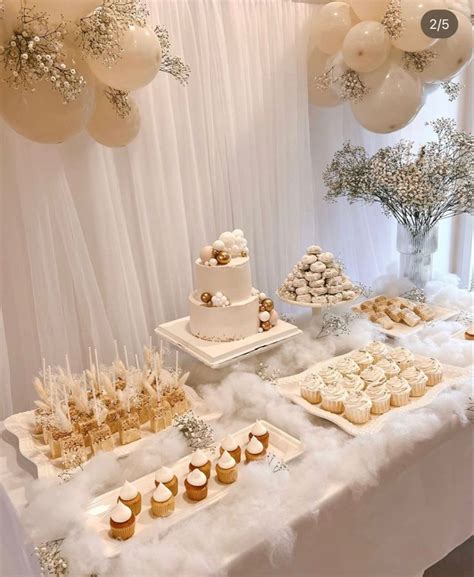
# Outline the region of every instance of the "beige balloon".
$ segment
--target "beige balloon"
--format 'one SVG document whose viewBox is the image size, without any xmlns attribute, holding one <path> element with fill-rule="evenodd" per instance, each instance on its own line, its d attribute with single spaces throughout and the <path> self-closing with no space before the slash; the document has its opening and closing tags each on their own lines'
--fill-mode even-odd
<svg viewBox="0 0 474 577">
<path fill-rule="evenodd" d="M 350 0 L 351 6 L 354 12 L 361 21 L 368 20 L 380 22 L 383 18 L 387 10 L 390 0 Z"/>
<path fill-rule="evenodd" d="M 316 19 L 313 30 L 315 46 L 324 53 L 330 55 L 339 51 L 342 47 L 344 38 L 356 21 L 355 16 L 349 4 L 345 2 L 331 2 L 321 8 Z"/>
<path fill-rule="evenodd" d="M 328 60 L 332 57 L 330 57 L 314 47 L 309 57 L 308 66 L 308 85 L 309 99 L 312 104 L 323 107 L 332 107 L 340 104 L 341 100 L 331 87 L 324 90 L 319 89 L 316 85 L 315 79 L 325 73 L 328 68 Z"/>
<path fill-rule="evenodd" d="M 18 25 L 18 17 L 21 4 L 20 0 L 1 0 L 0 5 L 3 3 L 4 8 L 3 13 L 0 13 L 0 45 L 4 45 L 11 37 L 15 29 Z"/>
<path fill-rule="evenodd" d="M 34 92 L 29 91 L 15 90 L 5 83 L 0 81 L 0 113 L 7 124 L 14 130 L 26 138 L 41 143 L 60 143 L 83 130 L 92 114 L 94 102 L 94 91 L 93 82 L 88 81 L 76 99 L 65 104 L 62 96 L 54 90 L 48 80 L 43 80 L 35 84 Z M 66 64 L 75 66 L 81 73 L 81 62 L 77 60 L 66 59 Z"/>
<path fill-rule="evenodd" d="M 104 86 L 97 89 L 96 98 L 96 103 L 94 112 L 87 126 L 87 131 L 96 141 L 105 146 L 110 147 L 122 147 L 128 145 L 139 133 L 141 124 L 141 120 L 138 107 L 132 97 L 129 96 L 129 102 L 131 106 L 131 110 L 130 114 L 123 118 L 117 114 L 115 110 L 111 105 L 104 92 Z"/>
<path fill-rule="evenodd" d="M 342 53 L 346 64 L 352 69 L 358 72 L 370 72 L 382 65 L 389 55 L 391 48 L 391 43 L 390 38 L 384 26 L 378 22 L 370 21 L 365 21 L 357 24 L 350 30 L 344 39 Z"/>
<path fill-rule="evenodd" d="M 465 65 L 469 63 L 472 57 L 473 35 L 473 30 L 469 19 L 461 13 L 453 11 L 458 19 L 459 26 L 455 34 L 449 38 L 439 40 L 435 47 L 436 57 L 425 69 L 420 75 L 422 80 L 427 83 L 439 82 L 448 80 L 459 73 Z"/>
<path fill-rule="evenodd" d="M 411 74 L 395 61 L 389 61 L 383 81 L 378 85 L 373 87 L 365 97 L 359 102 L 352 103 L 351 107 L 354 115 L 362 126 L 375 133 L 389 133 L 399 130 L 408 124 L 415 116 L 423 104 L 423 87 L 420 78 Z"/>
<path fill-rule="evenodd" d="M 131 25 L 124 33 L 120 41 L 123 51 L 115 63 L 108 67 L 103 63 L 102 59 L 88 59 L 91 70 L 104 85 L 129 92 L 140 88 L 151 82 L 159 71 L 161 62 L 161 45 L 155 33 L 151 28 Z"/>
<path fill-rule="evenodd" d="M 61 20 L 61 17 L 68 21 L 76 21 L 92 12 L 96 7 L 102 5 L 102 0 L 34 0 L 34 4 L 38 10 L 46 12 L 51 22 L 57 22 Z"/>
<path fill-rule="evenodd" d="M 429 37 L 424 33 L 421 27 L 421 20 L 425 13 L 431 10 L 444 9 L 445 5 L 444 0 L 400 0 L 401 16 L 404 26 L 399 38 L 392 40 L 393 45 L 402 50 L 410 52 L 415 52 L 427 49 L 434 44 L 437 40 Z"/>
</svg>

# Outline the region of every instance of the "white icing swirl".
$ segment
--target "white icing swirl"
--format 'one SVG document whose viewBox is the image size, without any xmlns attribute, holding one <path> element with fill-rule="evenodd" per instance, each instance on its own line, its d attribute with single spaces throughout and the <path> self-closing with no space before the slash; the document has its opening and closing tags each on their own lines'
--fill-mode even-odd
<svg viewBox="0 0 474 577">
<path fill-rule="evenodd" d="M 171 491 L 162 483 L 159 483 L 159 484 L 153 493 L 153 500 L 159 503 L 163 503 L 169 500 L 173 495 Z"/>
<path fill-rule="evenodd" d="M 256 455 L 261 453 L 264 449 L 263 444 L 258 440 L 256 436 L 252 436 L 247 446 L 247 451 L 251 454 Z"/>
<path fill-rule="evenodd" d="M 362 350 L 358 350 L 354 351 L 349 354 L 349 358 L 351 359 L 359 365 L 368 365 L 372 364 L 374 360 L 371 354 L 366 351 Z"/>
<path fill-rule="evenodd" d="M 403 364 L 414 361 L 414 355 L 407 349 L 403 347 L 397 347 L 392 349 L 389 354 L 392 359 L 398 364 Z"/>
<path fill-rule="evenodd" d="M 337 401 L 344 400 L 347 395 L 347 391 L 341 386 L 337 384 L 328 384 L 321 390 L 321 394 L 327 401 Z"/>
<path fill-rule="evenodd" d="M 428 378 L 425 373 L 413 366 L 404 370 L 401 374 L 402 377 L 407 380 L 409 384 L 413 386 L 416 385 L 422 385 L 427 382 Z"/>
<path fill-rule="evenodd" d="M 382 342 L 380 341 L 372 341 L 366 345 L 365 350 L 371 355 L 377 357 L 383 357 L 387 354 L 388 350 L 387 346 Z"/>
<path fill-rule="evenodd" d="M 206 464 L 209 460 L 208 456 L 202 451 L 198 448 L 192 455 L 191 460 L 191 464 L 196 467 L 200 467 Z"/>
<path fill-rule="evenodd" d="M 363 370 L 360 376 L 367 384 L 378 383 L 383 383 L 386 379 L 384 371 L 381 368 L 374 365 L 372 365 L 367 368 Z"/>
<path fill-rule="evenodd" d="M 396 376 L 388 380 L 386 384 L 390 392 L 395 393 L 400 393 L 404 392 L 411 391 L 411 388 L 409 384 L 406 379 L 400 376 Z"/>
<path fill-rule="evenodd" d="M 229 469 L 235 466 L 236 462 L 234 458 L 226 451 L 225 450 L 218 461 L 218 464 L 221 469 Z"/>
<path fill-rule="evenodd" d="M 119 496 L 122 500 L 128 501 L 136 498 L 138 494 L 138 489 L 132 484 L 127 481 L 126 480 L 120 491 Z"/>
<path fill-rule="evenodd" d="M 366 388 L 365 392 L 369 398 L 373 401 L 382 401 L 387 399 L 387 397 L 390 397 L 390 392 L 384 383 L 380 384 L 370 385 Z"/>
<path fill-rule="evenodd" d="M 173 470 L 169 468 L 164 466 L 157 470 L 155 474 L 155 481 L 158 483 L 167 483 L 173 480 L 174 475 Z"/>
<path fill-rule="evenodd" d="M 441 365 L 439 361 L 434 358 L 424 358 L 415 360 L 415 366 L 420 370 L 426 374 L 432 374 L 437 373 L 441 371 Z"/>
<path fill-rule="evenodd" d="M 252 435 L 259 436 L 265 435 L 267 433 L 267 429 L 266 428 L 260 420 L 257 420 L 252 427 L 250 433 L 251 431 Z"/>
<path fill-rule="evenodd" d="M 377 362 L 375 366 L 383 370 L 387 374 L 389 378 L 395 376 L 399 374 L 400 370 L 399 366 L 392 359 L 384 358 Z"/>
<path fill-rule="evenodd" d="M 132 516 L 132 512 L 130 508 L 125 505 L 119 500 L 116 506 L 111 510 L 110 517 L 111 520 L 117 523 L 123 523 L 129 520 Z"/>
<path fill-rule="evenodd" d="M 360 371 L 359 365 L 353 360 L 347 357 L 345 357 L 340 359 L 335 363 L 334 368 L 344 375 L 354 374 L 358 374 Z"/>
<path fill-rule="evenodd" d="M 233 435 L 229 434 L 221 441 L 221 446 L 224 451 L 233 451 L 237 449 L 238 448 L 238 444 Z"/>
<path fill-rule="evenodd" d="M 187 475 L 186 479 L 190 485 L 195 486 L 204 486 L 207 482 L 207 478 L 205 474 L 200 471 L 199 469 L 195 469 Z"/>
<path fill-rule="evenodd" d="M 335 369 L 331 367 L 326 367 L 319 370 L 319 375 L 322 379 L 326 385 L 335 384 L 342 385 L 343 380 L 343 376 L 340 372 Z"/>
<path fill-rule="evenodd" d="M 353 409 L 371 407 L 372 403 L 371 399 L 362 391 L 353 391 L 349 392 L 344 400 L 344 405 L 346 408 Z"/>
<path fill-rule="evenodd" d="M 365 386 L 365 382 L 363 380 L 359 375 L 353 374 L 349 374 L 344 376 L 343 387 L 349 391 L 354 390 L 363 390 Z"/>
<path fill-rule="evenodd" d="M 311 391 L 319 390 L 326 385 L 325 384 L 320 375 L 316 374 L 311 374 L 306 376 L 302 384 L 301 385 L 301 389 Z"/>
</svg>

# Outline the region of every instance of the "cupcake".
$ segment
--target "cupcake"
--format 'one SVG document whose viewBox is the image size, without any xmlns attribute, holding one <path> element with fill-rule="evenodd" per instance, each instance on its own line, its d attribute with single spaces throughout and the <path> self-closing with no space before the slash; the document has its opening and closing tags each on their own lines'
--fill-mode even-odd
<svg viewBox="0 0 474 577">
<path fill-rule="evenodd" d="M 369 421 L 372 403 L 372 402 L 368 395 L 362 391 L 352 391 L 347 393 L 344 403 L 344 417 L 351 422 L 355 424 L 363 424 Z"/>
<path fill-rule="evenodd" d="M 154 516 L 159 517 L 166 517 L 172 514 L 175 509 L 175 498 L 171 490 L 163 483 L 159 483 L 152 495 L 151 500 L 151 509 Z"/>
<path fill-rule="evenodd" d="M 110 514 L 110 533 L 112 538 L 119 540 L 126 540 L 132 537 L 135 531 L 135 516 L 130 508 L 125 505 L 119 500 L 117 504 L 112 510 Z"/>
<path fill-rule="evenodd" d="M 387 379 L 397 376 L 400 372 L 400 367 L 392 360 L 388 358 L 383 358 L 377 362 L 374 366 L 379 368 L 383 370 Z"/>
<path fill-rule="evenodd" d="M 335 384 L 330 385 L 326 385 L 321 389 L 322 403 L 322 408 L 330 412 L 335 413 L 342 413 L 344 409 L 343 403 L 348 393 L 344 388 L 345 387 Z"/>
<path fill-rule="evenodd" d="M 443 373 L 442 368 L 440 363 L 437 359 L 433 358 L 422 358 L 420 359 L 416 359 L 414 365 L 426 375 L 428 379 L 426 384 L 429 386 L 433 386 L 440 383 L 443 377 Z"/>
<path fill-rule="evenodd" d="M 409 384 L 411 388 L 410 396 L 415 397 L 419 397 L 425 394 L 428 378 L 425 373 L 413 366 L 401 372 L 401 375 Z"/>
<path fill-rule="evenodd" d="M 218 480 L 222 483 L 229 484 L 234 483 L 237 479 L 238 474 L 238 470 L 236 462 L 234 458 L 225 450 L 219 459 L 216 465 L 216 472 Z"/>
<path fill-rule="evenodd" d="M 186 493 L 189 499 L 193 501 L 200 501 L 206 498 L 208 494 L 208 477 L 198 468 L 191 471 L 187 476 L 184 482 Z"/>
<path fill-rule="evenodd" d="M 390 408 L 391 398 L 391 394 L 385 383 L 381 383 L 383 384 L 370 385 L 366 388 L 365 392 L 370 399 L 372 403 L 371 412 L 375 415 L 380 415 L 386 413 Z"/>
<path fill-rule="evenodd" d="M 358 364 L 353 360 L 347 357 L 344 357 L 337 360 L 334 365 L 334 368 L 338 371 L 344 376 L 351 374 L 360 374 L 360 368 Z"/>
<path fill-rule="evenodd" d="M 366 385 L 364 380 L 358 375 L 354 374 L 344 375 L 343 386 L 348 392 L 353 391 L 360 391 L 364 389 Z"/>
<path fill-rule="evenodd" d="M 122 487 L 119 494 L 118 500 L 131 509 L 134 515 L 137 516 L 140 514 L 142 506 L 142 498 L 140 493 L 135 486 L 127 481 L 125 483 Z"/>
<path fill-rule="evenodd" d="M 343 379 L 343 375 L 337 370 L 332 367 L 325 367 L 320 370 L 318 374 L 323 381 L 327 385 L 342 385 Z"/>
<path fill-rule="evenodd" d="M 391 405 L 397 407 L 402 406 L 408 404 L 411 391 L 411 388 L 409 384 L 406 379 L 400 376 L 395 376 L 397 377 L 393 377 L 386 382 L 387 387 L 390 392 L 391 396 Z"/>
<path fill-rule="evenodd" d="M 381 368 L 374 365 L 372 365 L 362 371 L 360 375 L 361 377 L 368 386 L 373 385 L 380 384 L 384 383 L 387 379 L 386 378 L 385 373 Z"/>
<path fill-rule="evenodd" d="M 265 449 L 269 448 L 268 447 L 269 441 L 269 432 L 260 420 L 257 420 L 252 427 L 249 436 L 249 441 L 253 437 L 255 437 L 261 442 Z"/>
<path fill-rule="evenodd" d="M 241 448 L 238 444 L 233 435 L 229 434 L 221 441 L 220 452 L 221 456 L 226 450 L 232 458 L 237 462 L 235 463 L 240 463 L 241 459 Z"/>
<path fill-rule="evenodd" d="M 155 485 L 157 488 L 160 483 L 164 485 L 171 491 L 174 496 L 176 496 L 178 492 L 178 481 L 177 477 L 170 468 L 166 467 L 161 467 L 155 474 Z"/>
<path fill-rule="evenodd" d="M 364 350 L 358 350 L 351 352 L 347 357 L 357 363 L 361 370 L 361 371 L 373 364 L 374 360 L 373 356 L 368 352 Z"/>
<path fill-rule="evenodd" d="M 192 455 L 189 465 L 189 470 L 192 471 L 198 469 L 206 475 L 208 480 L 211 472 L 211 461 L 205 453 L 198 448 Z"/>
<path fill-rule="evenodd" d="M 402 371 L 411 366 L 415 358 L 413 354 L 407 349 L 403 347 L 396 347 L 390 351 L 389 356 L 393 361 L 395 361 Z"/>
<path fill-rule="evenodd" d="M 311 374 L 306 377 L 304 382 L 300 385 L 300 393 L 303 398 L 312 404 L 317 404 L 321 402 L 321 396 L 320 392 L 321 388 L 325 385 L 321 377 L 317 374 Z"/>
<path fill-rule="evenodd" d="M 373 358 L 375 362 L 379 361 L 385 357 L 388 353 L 388 348 L 383 342 L 379 341 L 371 341 L 363 349 L 370 354 Z"/>
<path fill-rule="evenodd" d="M 248 462 L 261 460 L 265 458 L 266 454 L 266 450 L 264 446 L 258 439 L 255 435 L 250 440 L 245 450 L 246 461 Z"/>
</svg>

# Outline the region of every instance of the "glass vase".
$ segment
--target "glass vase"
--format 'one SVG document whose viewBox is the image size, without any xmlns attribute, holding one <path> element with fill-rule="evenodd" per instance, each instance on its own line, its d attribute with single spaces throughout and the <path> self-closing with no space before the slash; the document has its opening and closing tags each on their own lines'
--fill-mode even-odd
<svg viewBox="0 0 474 577">
<path fill-rule="evenodd" d="M 400 276 L 408 278 L 417 288 L 424 288 L 426 284 L 432 277 L 432 266 L 433 254 L 437 251 L 438 245 L 438 228 L 435 227 L 426 232 L 414 234 L 404 226 L 398 223 L 397 232 L 397 249 L 400 254 Z"/>
</svg>

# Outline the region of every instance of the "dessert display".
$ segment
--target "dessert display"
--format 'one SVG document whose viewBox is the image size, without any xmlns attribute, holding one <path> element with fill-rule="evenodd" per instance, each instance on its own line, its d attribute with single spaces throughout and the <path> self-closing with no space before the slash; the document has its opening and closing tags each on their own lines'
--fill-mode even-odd
<svg viewBox="0 0 474 577">
<path fill-rule="evenodd" d="M 166 485 L 159 483 L 157 487 L 153 493 L 151 500 L 151 506 L 152 514 L 156 517 L 166 517 L 172 514 L 175 509 L 175 497 L 171 491 Z"/>
<path fill-rule="evenodd" d="M 159 484 L 163 484 L 171 491 L 174 496 L 176 496 L 178 492 L 178 479 L 173 470 L 167 467 L 161 467 L 155 474 L 155 485 L 157 488 Z"/>
<path fill-rule="evenodd" d="M 259 441 L 257 437 L 252 436 L 245 450 L 246 461 L 249 462 L 261 460 L 266 457 L 266 450 L 263 444 Z"/>
<path fill-rule="evenodd" d="M 132 484 L 127 481 L 122 487 L 120 491 L 118 500 L 131 509 L 131 510 L 136 517 L 140 514 L 142 507 L 142 497 L 140 493 L 136 487 Z"/>
<path fill-rule="evenodd" d="M 433 308 L 424 303 L 416 303 L 405 298 L 401 297 L 387 297 L 382 295 L 375 298 L 364 301 L 357 307 L 361 312 L 367 315 L 372 322 L 379 325 L 386 330 L 390 330 L 394 328 L 398 325 L 403 325 L 411 327 L 416 327 L 419 323 L 434 320 L 435 314 Z"/>
<path fill-rule="evenodd" d="M 198 469 L 205 475 L 208 480 L 211 473 L 211 461 L 205 453 L 198 448 L 192 455 L 189 465 L 189 470 L 192 471 Z"/>
<path fill-rule="evenodd" d="M 174 416 L 186 412 L 190 406 L 183 387 L 189 375 L 180 372 L 177 356 L 175 369 L 164 368 L 163 354 L 145 346 L 142 365 L 136 356 L 135 366 L 129 364 L 127 358 L 125 364 L 119 358 L 110 366 L 99 365 L 96 352 L 96 362 L 92 363 L 92 354 L 89 368 L 81 374 L 72 374 L 66 357 L 67 368 L 43 369 L 38 377 L 34 379 L 34 386 L 40 399 L 35 401 L 37 408 L 34 412 L 35 423 L 33 434 L 43 443 L 49 446 L 49 458 L 62 460 L 63 468 L 75 468 L 100 451 L 112 451 L 115 446 L 133 443 L 141 438 L 144 428 L 156 433 L 171 425 Z"/>
<path fill-rule="evenodd" d="M 301 397 L 311 404 L 329 413 L 341 416 L 352 423 L 358 425 L 366 424 L 372 417 L 382 415 L 394 408 L 409 404 L 411 399 L 422 397 L 429 388 L 441 383 L 443 376 L 442 366 L 436 358 L 417 357 L 405 347 L 387 347 L 383 342 L 373 341 L 360 350 L 356 350 L 337 358 L 330 364 L 316 368 L 305 374 L 299 384 L 299 392 Z"/>
<path fill-rule="evenodd" d="M 200 501 L 206 498 L 208 494 L 208 477 L 199 469 L 193 469 L 187 476 L 184 483 L 185 485 L 186 493 L 189 499 L 193 501 Z"/>
<path fill-rule="evenodd" d="M 226 451 L 237 463 L 241 463 L 241 449 L 233 435 L 229 434 L 222 440 L 220 447 L 220 452 L 221 456 Z"/>
<path fill-rule="evenodd" d="M 331 252 L 324 252 L 319 246 L 313 245 L 306 250 L 306 254 L 298 261 L 286 278 L 278 291 L 279 296 L 286 300 L 322 306 L 329 306 L 354 299 L 359 295 L 359 290 L 344 272 L 343 265 L 337 260 Z"/>
<path fill-rule="evenodd" d="M 248 437 L 250 441 L 252 437 L 256 437 L 262 444 L 265 449 L 267 449 L 269 444 L 269 432 L 261 421 L 257 420 L 252 427 Z"/>
<path fill-rule="evenodd" d="M 225 484 L 229 484 L 234 483 L 237 479 L 238 473 L 238 469 L 237 464 L 234 458 L 225 450 L 219 459 L 216 465 L 216 471 L 217 477 L 220 482 Z"/>
<path fill-rule="evenodd" d="M 110 533 L 113 539 L 126 540 L 132 537 L 135 531 L 135 516 L 131 509 L 119 501 L 115 507 L 112 510 L 110 514 Z"/>
<path fill-rule="evenodd" d="M 273 301 L 263 293 L 252 287 L 249 253 L 247 242 L 242 231 L 237 229 L 232 232 L 224 232 L 213 244 L 202 248 L 194 266 L 195 278 L 195 289 L 189 298 L 189 326 L 192 334 L 201 339 L 214 342 L 226 342 L 240 340 L 260 332 L 266 332 L 278 323 L 278 314 L 275 309 Z"/>
</svg>

